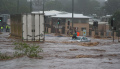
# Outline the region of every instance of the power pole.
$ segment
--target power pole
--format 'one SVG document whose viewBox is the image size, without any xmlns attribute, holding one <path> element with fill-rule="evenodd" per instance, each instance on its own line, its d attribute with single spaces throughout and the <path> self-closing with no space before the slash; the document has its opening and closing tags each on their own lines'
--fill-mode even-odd
<svg viewBox="0 0 120 69">
<path fill-rule="evenodd" d="M 74 16 L 74 0 L 72 0 L 72 35 L 73 33 L 73 28 Z"/>
<path fill-rule="evenodd" d="M 113 43 L 114 41 L 114 26 L 113 28 Z"/>
<path fill-rule="evenodd" d="M 114 41 L 114 30 L 115 26 L 114 28 L 114 22 L 115 18 L 113 18 L 113 43 Z"/>
<path fill-rule="evenodd" d="M 44 13 L 44 0 L 43 1 L 43 15 Z"/>
<path fill-rule="evenodd" d="M 44 27 L 45 25 L 45 19 L 44 8 L 44 0 L 43 1 L 43 9 L 44 21 Z M 45 40 L 45 32 L 44 33 L 44 42 Z M 45 30 L 45 28 L 43 29 Z"/>
<path fill-rule="evenodd" d="M 30 14 L 32 11 L 32 0 L 30 0 Z"/>
<path fill-rule="evenodd" d="M 17 13 L 19 13 L 19 0 L 17 0 Z"/>
</svg>

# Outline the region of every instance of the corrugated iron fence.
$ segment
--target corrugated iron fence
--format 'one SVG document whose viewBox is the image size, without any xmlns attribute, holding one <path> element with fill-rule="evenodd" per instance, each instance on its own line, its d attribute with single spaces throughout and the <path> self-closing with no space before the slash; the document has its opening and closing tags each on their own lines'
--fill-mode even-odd
<svg viewBox="0 0 120 69">
<path fill-rule="evenodd" d="M 22 15 L 20 14 L 16 14 L 14 15 L 10 15 L 11 23 L 11 36 L 19 37 L 22 38 Z"/>
</svg>

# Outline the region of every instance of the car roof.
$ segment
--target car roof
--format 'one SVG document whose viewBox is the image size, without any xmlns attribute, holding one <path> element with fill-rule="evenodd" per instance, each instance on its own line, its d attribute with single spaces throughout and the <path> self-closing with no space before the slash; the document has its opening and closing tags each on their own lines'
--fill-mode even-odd
<svg viewBox="0 0 120 69">
<path fill-rule="evenodd" d="M 82 38 L 83 37 L 88 38 L 84 36 L 76 36 Z"/>
</svg>

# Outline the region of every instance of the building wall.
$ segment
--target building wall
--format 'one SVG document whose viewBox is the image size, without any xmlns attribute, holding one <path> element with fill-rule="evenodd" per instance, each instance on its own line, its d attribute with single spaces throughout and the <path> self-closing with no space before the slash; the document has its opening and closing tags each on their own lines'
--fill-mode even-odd
<svg viewBox="0 0 120 69">
<path fill-rule="evenodd" d="M 98 31 L 101 32 L 101 31 L 105 32 L 106 31 L 106 27 L 105 24 L 99 24 L 98 27 Z"/>
<path fill-rule="evenodd" d="M 82 28 L 86 28 L 86 32 L 88 37 L 89 35 L 89 23 L 74 23 L 73 25 L 74 29 L 74 31 L 77 26 L 76 32 L 80 32 L 80 35 L 83 36 L 83 32 Z M 69 29 L 68 28 L 68 24 L 66 22 L 65 27 L 65 33 L 66 35 Z M 72 27 L 72 23 L 70 23 L 70 27 Z"/>
<path fill-rule="evenodd" d="M 82 32 L 83 34 L 82 28 L 86 28 L 87 36 L 89 36 L 89 19 L 87 18 L 83 18 L 79 19 L 77 18 L 75 19 L 74 20 L 75 23 L 73 25 L 74 29 L 74 33 L 75 33 L 75 29 L 77 26 L 78 30 L 77 28 L 76 32 L 80 32 L 81 37 L 83 35 Z M 72 22 L 72 19 L 70 18 L 60 18 L 60 22 L 59 27 L 60 28 L 59 31 L 61 34 L 67 34 L 67 33 L 69 29 L 70 32 L 72 29 L 72 23 L 70 23 L 69 28 L 68 30 L 68 27 L 68 21 Z M 57 26 L 59 26 L 57 24 L 58 18 L 52 18 L 51 20 L 53 21 L 49 21 L 50 26 L 51 24 L 51 31 L 59 29 L 57 28 L 56 27 Z M 52 29 L 52 27 L 54 27 L 56 28 L 54 29 Z M 50 32 L 52 33 L 56 33 L 56 31 L 54 32 Z M 84 23 L 81 23 L 82 22 Z M 64 29 L 64 27 L 65 27 L 65 28 Z M 70 29 L 70 27 L 71 27 L 71 28 Z"/>
<path fill-rule="evenodd" d="M 103 24 L 99 24 L 98 27 L 98 31 L 100 31 L 107 32 L 105 31 L 109 30 L 109 25 Z"/>
<path fill-rule="evenodd" d="M 89 18 L 80 18 L 78 19 L 79 18 L 74 19 L 73 24 L 73 29 L 74 27 L 73 33 L 74 35 L 75 31 L 80 33 L 81 36 L 83 36 L 83 32 L 82 28 L 85 28 L 86 30 L 86 36 L 89 36 Z M 72 19 L 66 19 L 65 28 L 65 34 L 70 34 L 72 31 L 72 22 L 71 24 L 72 20 Z M 70 25 L 68 25 L 68 20 L 70 21 Z"/>
<path fill-rule="evenodd" d="M 110 28 L 108 23 L 107 25 L 105 21 L 105 23 L 102 22 L 102 24 L 98 24 L 98 28 L 96 30 L 93 26 L 93 24 L 90 24 L 90 34 L 93 35 L 92 32 L 92 31 L 96 31 L 95 34 L 95 35 L 104 36 L 108 36 L 109 34 L 110 32 L 111 34 Z M 100 22 L 99 21 L 99 23 L 100 23 Z"/>
</svg>

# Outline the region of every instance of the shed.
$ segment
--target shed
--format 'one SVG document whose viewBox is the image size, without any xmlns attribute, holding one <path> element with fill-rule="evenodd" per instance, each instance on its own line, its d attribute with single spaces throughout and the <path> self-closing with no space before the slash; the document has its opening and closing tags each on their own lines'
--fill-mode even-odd
<svg viewBox="0 0 120 69">
<path fill-rule="evenodd" d="M 45 37 L 44 32 L 44 14 L 33 13 L 31 14 L 13 14 L 10 16 L 11 20 L 11 36 L 20 37 L 20 39 L 22 39 L 24 41 L 37 41 L 44 42 L 45 39 L 43 38 Z"/>
</svg>

